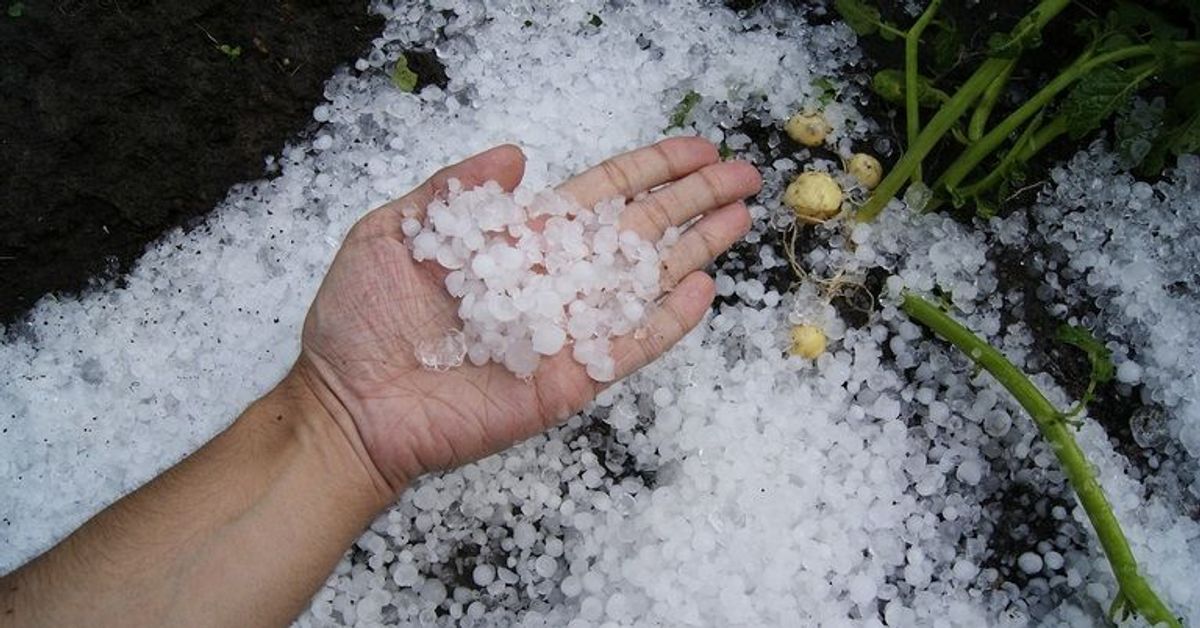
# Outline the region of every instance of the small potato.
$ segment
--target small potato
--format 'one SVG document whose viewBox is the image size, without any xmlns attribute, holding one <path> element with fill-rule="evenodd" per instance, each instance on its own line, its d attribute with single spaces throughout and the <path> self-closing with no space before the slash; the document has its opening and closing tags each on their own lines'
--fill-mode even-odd
<svg viewBox="0 0 1200 628">
<path fill-rule="evenodd" d="M 791 341 L 790 354 L 808 359 L 815 359 L 825 352 L 827 341 L 825 334 L 818 326 L 802 324 L 791 327 Z"/>
<path fill-rule="evenodd" d="M 798 112 L 789 119 L 785 126 L 785 130 L 792 139 L 805 146 L 814 147 L 822 145 L 828 134 L 832 129 L 822 114 L 818 112 L 814 113 Z"/>
<path fill-rule="evenodd" d="M 873 189 L 878 185 L 882 178 L 883 170 L 879 161 L 871 155 L 864 153 L 856 153 L 850 159 L 847 165 L 847 171 L 853 177 L 865 188 L 869 190 Z"/>
<path fill-rule="evenodd" d="M 783 202 L 794 211 L 799 219 L 811 222 L 822 222 L 836 215 L 840 212 L 843 195 L 841 188 L 829 174 L 821 172 L 804 172 L 791 182 L 784 193 Z"/>
</svg>

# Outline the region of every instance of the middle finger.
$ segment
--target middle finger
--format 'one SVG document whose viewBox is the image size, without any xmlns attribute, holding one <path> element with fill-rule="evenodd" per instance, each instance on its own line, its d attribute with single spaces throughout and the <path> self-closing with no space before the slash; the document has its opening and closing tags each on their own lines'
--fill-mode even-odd
<svg viewBox="0 0 1200 628">
<path fill-rule="evenodd" d="M 645 240 L 655 241 L 659 240 L 669 227 L 683 225 L 693 218 L 741 200 L 758 192 L 761 187 L 761 178 L 756 169 L 747 162 L 733 161 L 708 165 L 677 181 L 657 189 L 628 205 L 622 215 L 621 228 L 632 230 Z"/>
</svg>

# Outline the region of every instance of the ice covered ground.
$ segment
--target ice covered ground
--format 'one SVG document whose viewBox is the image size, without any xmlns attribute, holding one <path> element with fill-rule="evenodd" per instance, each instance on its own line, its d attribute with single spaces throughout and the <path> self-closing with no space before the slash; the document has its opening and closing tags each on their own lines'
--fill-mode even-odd
<svg viewBox="0 0 1200 628">
<path fill-rule="evenodd" d="M 865 327 L 849 326 L 809 288 L 779 295 L 756 278 L 786 263 L 781 252 L 764 247 L 725 263 L 718 278 L 725 304 L 666 358 L 605 394 L 590 413 L 506 453 L 420 483 L 363 536 L 299 622 L 303 625 L 612 625 L 733 626 L 1096 623 L 1115 592 L 1109 570 L 1044 444 L 1003 390 L 885 304 Z M 744 19 L 720 6 L 684 1 L 651 5 L 597 2 L 449 3 L 380 5 L 388 24 L 370 57 L 329 81 L 316 135 L 285 150 L 275 180 L 237 187 L 200 230 L 170 234 L 147 254 L 122 288 L 107 287 L 77 300 L 46 300 L 0 344 L 0 527 L 0 570 L 10 569 L 203 442 L 283 373 L 296 351 L 300 319 L 342 234 L 360 213 L 402 193 L 441 165 L 498 142 L 524 145 L 533 186 L 548 185 L 605 156 L 659 138 L 671 110 L 689 89 L 703 97 L 693 114 L 698 131 L 762 162 L 766 183 L 751 242 L 782 223 L 777 195 L 805 159 L 768 160 L 745 136 L 721 129 L 744 119 L 779 120 L 819 96 L 813 79 L 831 77 L 852 106 L 857 53 L 851 33 L 841 25 L 809 26 L 795 10 L 771 9 Z M 875 226 L 820 228 L 821 245 L 802 261 L 819 277 L 881 267 L 897 276 L 889 284 L 947 291 L 969 324 L 1022 363 L 1034 338 L 1025 325 L 1000 323 L 1021 295 L 1002 293 L 988 247 L 1053 244 L 1042 298 L 1067 308 L 1097 298 L 1101 324 L 1120 355 L 1122 378 L 1165 411 L 1163 421 L 1138 432 L 1162 452 L 1149 472 L 1117 456 L 1099 425 L 1087 421 L 1079 435 L 1151 580 L 1191 624 L 1200 621 L 1200 591 L 1190 572 L 1200 560 L 1200 528 L 1194 520 L 1195 380 L 1195 228 L 1180 218 L 1198 209 L 1200 166 L 1192 159 L 1151 192 L 1112 173 L 1098 148 L 1054 174 L 1054 187 L 1031 212 L 972 231 L 939 216 L 915 217 L 896 206 Z M 400 49 L 433 43 L 447 68 L 449 88 L 404 95 L 389 84 L 386 71 Z M 783 353 L 791 314 L 826 325 L 831 349 L 814 364 Z M 831 108 L 842 152 L 871 130 L 850 105 Z M 1056 403 L 1070 403 L 1052 380 L 1037 377 Z"/>
</svg>

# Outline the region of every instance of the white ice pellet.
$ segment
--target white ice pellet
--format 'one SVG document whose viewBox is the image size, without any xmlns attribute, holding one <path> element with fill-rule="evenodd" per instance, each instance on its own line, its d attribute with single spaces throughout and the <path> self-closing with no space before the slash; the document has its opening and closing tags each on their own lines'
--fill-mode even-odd
<svg viewBox="0 0 1200 628">
<path fill-rule="evenodd" d="M 485 587 L 491 584 L 495 580 L 496 571 L 494 567 L 488 564 L 480 564 L 475 567 L 472 573 L 472 579 L 475 584 L 481 587 Z"/>
<path fill-rule="evenodd" d="M 1126 360 L 1117 367 L 1116 374 L 1117 380 L 1124 383 L 1133 384 L 1137 383 L 1141 380 L 1142 370 L 1141 366 L 1131 360 Z"/>
<path fill-rule="evenodd" d="M 659 292 L 659 252 L 632 231 L 617 232 L 615 225 L 625 205 L 620 199 L 607 199 L 590 211 L 549 190 L 536 193 L 506 194 L 496 182 L 489 182 L 468 191 L 452 179 L 447 198 L 433 201 L 426 209 L 426 221 L 417 229 L 406 220 L 402 225 L 416 261 L 433 261 L 451 271 L 443 281 L 449 294 L 462 300 L 458 311 L 462 324 L 462 352 L 476 366 L 489 360 L 499 362 L 518 376 L 528 377 L 537 369 L 541 356 L 556 354 L 568 343 L 568 335 L 577 346 L 573 354 L 592 379 L 605 382 L 614 379 L 616 366 L 609 354 L 609 338 L 629 333 L 641 324 L 647 310 Z M 423 365 L 445 369 L 452 352 L 442 346 L 417 347 Z M 541 234 L 525 226 L 542 213 L 551 215 Z M 601 340 L 581 352 L 580 343 Z"/>
<path fill-rule="evenodd" d="M 981 481 L 983 473 L 983 467 L 979 460 L 973 458 L 969 458 L 960 463 L 956 471 L 956 477 L 961 481 L 972 486 L 976 485 Z"/>
<path fill-rule="evenodd" d="M 558 567 L 557 562 L 553 557 L 547 555 L 543 555 L 534 560 L 534 567 L 539 576 L 543 578 L 549 578 L 554 575 Z"/>
<path fill-rule="evenodd" d="M 1043 560 L 1041 556 L 1034 552 L 1025 552 L 1018 557 L 1017 563 L 1021 570 L 1028 574 L 1035 574 L 1041 571 L 1043 567 Z"/>
</svg>

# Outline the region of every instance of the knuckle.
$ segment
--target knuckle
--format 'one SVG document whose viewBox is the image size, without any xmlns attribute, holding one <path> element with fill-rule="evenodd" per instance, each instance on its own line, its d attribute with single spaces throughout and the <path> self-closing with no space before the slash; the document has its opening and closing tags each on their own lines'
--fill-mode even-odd
<svg viewBox="0 0 1200 628">
<path fill-rule="evenodd" d="M 724 195 L 726 186 L 719 176 L 715 173 L 713 168 L 705 168 L 698 171 L 698 175 L 703 183 L 703 187 L 709 196 L 708 204 L 713 205 L 719 204 Z"/>
<path fill-rule="evenodd" d="M 669 305 L 666 308 L 670 320 L 675 329 L 669 335 L 673 337 L 680 337 L 690 327 L 686 318 L 675 306 Z M 668 334 L 663 333 L 659 339 L 659 344 L 663 343 Z"/>
<path fill-rule="evenodd" d="M 725 251 L 727 246 L 724 240 L 710 229 L 697 229 L 698 236 L 708 259 L 714 259 Z"/>
<path fill-rule="evenodd" d="M 663 197 L 665 195 L 656 193 L 651 195 L 646 201 L 646 209 L 645 213 L 652 224 L 659 232 L 663 232 L 673 225 L 670 212 Z"/>
<path fill-rule="evenodd" d="M 625 166 L 617 159 L 609 159 L 601 162 L 601 169 L 611 184 L 625 196 L 629 196 L 633 194 L 633 181 Z"/>
<path fill-rule="evenodd" d="M 650 329 L 643 338 L 638 339 L 638 343 L 641 355 L 638 361 L 639 366 L 649 362 L 662 353 L 664 349 L 661 337 L 661 332 L 655 329 Z"/>
<path fill-rule="evenodd" d="M 681 172 L 678 164 L 672 153 L 666 149 L 672 140 L 666 140 L 655 144 L 651 147 L 663 162 L 671 180 L 678 179 L 686 173 Z"/>
<path fill-rule="evenodd" d="M 672 261 L 664 261 L 660 268 L 661 278 L 660 285 L 663 290 L 669 290 L 678 284 L 682 277 L 680 270 L 682 268 L 686 268 L 687 265 Z"/>
</svg>

